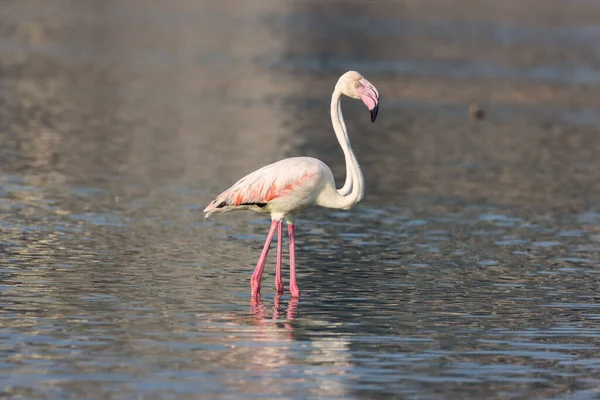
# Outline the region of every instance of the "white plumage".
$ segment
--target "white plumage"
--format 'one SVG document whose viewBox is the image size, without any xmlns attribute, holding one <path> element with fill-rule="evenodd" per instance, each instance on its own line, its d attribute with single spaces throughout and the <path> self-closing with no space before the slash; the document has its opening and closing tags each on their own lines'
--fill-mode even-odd
<svg viewBox="0 0 600 400">
<path fill-rule="evenodd" d="M 334 184 L 333 175 L 328 167 L 320 160 L 308 157 L 296 157 L 286 159 L 270 164 L 243 177 L 231 187 L 219 195 L 209 204 L 205 210 L 207 217 L 214 213 L 228 212 L 243 209 L 264 213 L 275 213 L 284 214 L 279 219 L 286 215 L 295 213 L 310 205 L 315 204 L 319 196 L 327 186 Z"/>
</svg>

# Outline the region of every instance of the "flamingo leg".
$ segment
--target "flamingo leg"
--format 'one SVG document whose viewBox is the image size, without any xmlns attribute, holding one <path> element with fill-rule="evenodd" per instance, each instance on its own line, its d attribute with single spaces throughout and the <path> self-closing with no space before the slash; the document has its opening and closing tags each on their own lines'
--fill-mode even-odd
<svg viewBox="0 0 600 400">
<path fill-rule="evenodd" d="M 299 298 L 300 296 L 300 292 L 297 284 L 296 277 L 295 251 L 295 245 L 294 234 L 295 226 L 288 222 L 289 246 L 290 268 L 290 292 L 292 297 Z"/>
<path fill-rule="evenodd" d="M 278 227 L 277 255 L 276 274 L 275 282 L 276 290 L 278 294 L 282 294 L 284 291 L 284 285 L 282 279 L 282 260 L 283 254 L 282 250 L 283 232 L 283 222 L 279 221 L 277 225 Z"/>
<path fill-rule="evenodd" d="M 264 270 L 265 265 L 269 250 L 270 245 L 272 241 L 275 231 L 278 226 L 278 221 L 272 221 L 271 226 L 269 231 L 261 254 L 257 264 L 254 272 L 251 278 L 251 294 L 253 298 L 259 296 L 260 292 L 262 275 Z"/>
</svg>

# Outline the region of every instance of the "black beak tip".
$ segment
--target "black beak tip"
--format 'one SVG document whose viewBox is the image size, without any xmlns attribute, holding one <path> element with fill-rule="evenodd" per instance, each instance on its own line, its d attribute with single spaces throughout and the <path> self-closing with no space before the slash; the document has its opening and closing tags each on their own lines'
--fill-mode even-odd
<svg viewBox="0 0 600 400">
<path fill-rule="evenodd" d="M 378 114 L 378 103 L 371 111 L 370 109 L 371 117 L 371 122 L 375 122 L 376 119 Z"/>
</svg>

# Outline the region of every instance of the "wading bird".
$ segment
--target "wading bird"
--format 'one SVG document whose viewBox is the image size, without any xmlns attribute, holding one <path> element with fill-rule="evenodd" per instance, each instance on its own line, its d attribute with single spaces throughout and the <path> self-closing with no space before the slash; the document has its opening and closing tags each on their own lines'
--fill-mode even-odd
<svg viewBox="0 0 600 400">
<path fill-rule="evenodd" d="M 278 293 L 283 293 L 284 287 L 281 276 L 283 220 L 287 223 L 289 239 L 290 275 L 290 292 L 292 297 L 299 297 L 300 293 L 296 279 L 295 246 L 294 240 L 295 220 L 299 212 L 313 205 L 337 209 L 349 209 L 362 200 L 364 193 L 364 179 L 359 165 L 350 145 L 341 109 L 341 99 L 342 95 L 355 99 L 361 99 L 371 112 L 371 121 L 374 122 L 377 116 L 379 103 L 379 94 L 376 88 L 360 74 L 354 71 L 349 71 L 342 75 L 335 86 L 332 96 L 330 112 L 335 133 L 344 153 L 346 165 L 346 179 L 342 189 L 336 189 L 333 175 L 329 167 L 318 159 L 307 157 L 288 158 L 271 164 L 249 174 L 219 195 L 205 208 L 206 218 L 215 213 L 245 210 L 271 214 L 272 222 L 261 254 L 251 279 L 251 292 L 253 299 L 260 295 L 261 280 L 271 242 L 277 229 L 278 233 L 276 276 L 275 286 Z"/>
</svg>

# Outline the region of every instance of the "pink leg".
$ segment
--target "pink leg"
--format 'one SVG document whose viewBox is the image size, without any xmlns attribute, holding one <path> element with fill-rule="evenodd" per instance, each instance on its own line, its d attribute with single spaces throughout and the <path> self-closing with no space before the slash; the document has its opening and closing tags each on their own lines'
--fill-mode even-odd
<svg viewBox="0 0 600 400">
<path fill-rule="evenodd" d="M 272 241 L 278 222 L 273 220 L 269 231 L 261 254 L 257 264 L 254 272 L 251 278 L 251 294 L 253 298 L 260 296 L 261 281 L 270 245 Z"/>
<path fill-rule="evenodd" d="M 289 245 L 290 269 L 290 292 L 292 297 L 300 298 L 300 292 L 296 280 L 296 275 L 295 252 L 295 246 L 294 235 L 295 225 L 288 223 Z"/>
<path fill-rule="evenodd" d="M 282 250 L 283 222 L 279 221 L 277 225 L 278 227 L 277 255 L 276 274 L 276 278 L 275 282 L 276 290 L 278 294 L 282 294 L 284 291 L 284 285 L 282 279 L 282 256 L 283 258 Z"/>
</svg>

